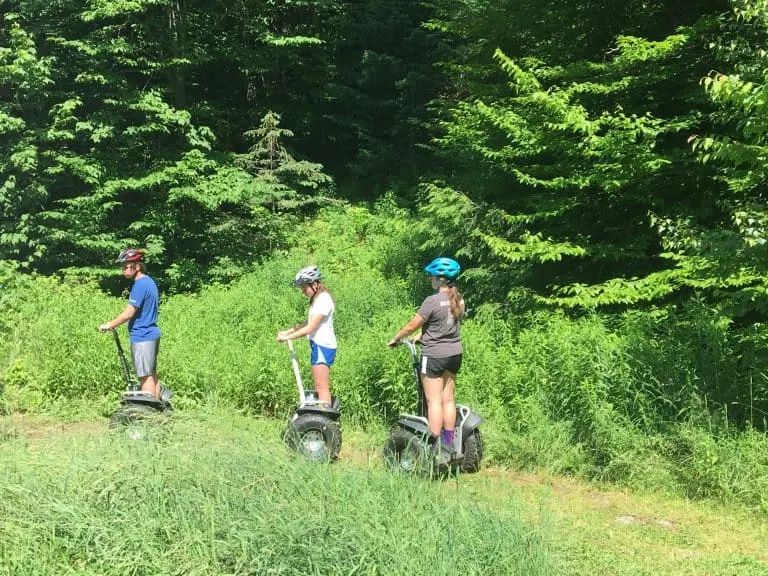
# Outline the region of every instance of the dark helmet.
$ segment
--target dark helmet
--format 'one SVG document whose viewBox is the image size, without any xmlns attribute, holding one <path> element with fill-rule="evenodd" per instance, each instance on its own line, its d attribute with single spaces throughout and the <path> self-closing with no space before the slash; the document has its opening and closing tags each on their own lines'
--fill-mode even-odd
<svg viewBox="0 0 768 576">
<path fill-rule="evenodd" d="M 298 271 L 293 281 L 293 285 L 296 286 L 308 285 L 323 279 L 322 273 L 316 265 L 312 265 L 303 268 Z"/>
<path fill-rule="evenodd" d="M 119 264 L 123 264 L 133 262 L 143 262 L 144 251 L 140 249 L 125 249 L 120 252 L 115 262 L 115 263 Z"/>
<path fill-rule="evenodd" d="M 461 270 L 460 265 L 454 259 L 443 257 L 438 257 L 431 262 L 423 269 L 426 273 L 432 276 L 445 278 L 452 281 L 458 276 Z"/>
</svg>

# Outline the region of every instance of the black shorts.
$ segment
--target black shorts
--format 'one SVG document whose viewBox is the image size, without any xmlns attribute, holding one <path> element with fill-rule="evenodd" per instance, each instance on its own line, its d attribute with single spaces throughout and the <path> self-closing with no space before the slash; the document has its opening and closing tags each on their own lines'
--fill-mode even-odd
<svg viewBox="0 0 768 576">
<path fill-rule="evenodd" d="M 450 372 L 455 375 L 459 372 L 462 362 L 462 354 L 452 356 L 439 358 L 428 357 L 423 355 L 421 361 L 421 374 L 433 378 L 441 376 L 446 371 Z"/>
</svg>

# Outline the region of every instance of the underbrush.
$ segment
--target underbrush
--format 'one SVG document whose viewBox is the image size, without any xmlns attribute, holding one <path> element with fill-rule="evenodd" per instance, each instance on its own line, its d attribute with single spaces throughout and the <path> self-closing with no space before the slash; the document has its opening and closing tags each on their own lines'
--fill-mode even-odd
<svg viewBox="0 0 768 576">
<path fill-rule="evenodd" d="M 715 312 L 694 303 L 677 309 L 575 317 L 556 311 L 541 311 L 523 316 L 507 317 L 502 308 L 489 305 L 474 306 L 463 328 L 464 362 L 458 381 L 457 399 L 482 415 L 488 463 L 525 469 L 544 469 L 651 490 L 740 502 L 764 512 L 768 456 L 768 442 L 760 415 L 767 412 L 768 381 L 763 374 L 756 332 L 750 349 Z M 305 319 L 308 302 L 290 284 L 296 270 L 309 263 L 318 263 L 337 302 L 336 329 L 340 349 L 332 373 L 333 392 L 342 400 L 344 423 L 361 428 L 392 424 L 400 411 L 415 409 L 416 390 L 409 357 L 404 349 L 389 350 L 385 343 L 417 310 L 421 278 L 407 218 L 396 210 L 380 214 L 354 208 L 331 213 L 298 232 L 296 248 L 263 263 L 233 284 L 209 286 L 199 293 L 167 296 L 162 299 L 160 325 L 163 332 L 159 362 L 160 378 L 176 392 L 175 405 L 180 410 L 219 404 L 248 414 L 287 417 L 297 400 L 287 348 L 275 341 L 276 331 Z M 115 406 L 123 383 L 113 341 L 95 328 L 123 308 L 125 299 L 107 296 L 92 285 L 5 274 L 0 327 L 0 409 L 51 414 L 64 419 L 106 416 Z M 296 342 L 305 382 L 311 382 L 306 341 Z"/>
</svg>

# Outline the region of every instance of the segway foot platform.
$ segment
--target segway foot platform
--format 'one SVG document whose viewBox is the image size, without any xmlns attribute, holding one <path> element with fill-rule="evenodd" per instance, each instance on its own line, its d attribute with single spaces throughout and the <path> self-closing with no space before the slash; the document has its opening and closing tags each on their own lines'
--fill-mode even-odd
<svg viewBox="0 0 768 576">
<path fill-rule="evenodd" d="M 172 410 L 172 406 L 170 400 L 173 396 L 173 392 L 169 389 L 161 385 L 161 394 L 159 399 L 151 393 L 141 390 L 128 390 L 122 393 L 120 402 L 124 405 L 129 404 L 136 404 L 150 407 L 158 411 Z"/>
<path fill-rule="evenodd" d="M 332 401 L 330 406 L 319 400 L 314 392 L 307 392 L 304 401 L 296 407 L 294 419 L 299 416 L 307 414 L 316 414 L 334 421 L 339 421 L 341 414 L 340 400 L 336 397 L 332 395 Z"/>
</svg>

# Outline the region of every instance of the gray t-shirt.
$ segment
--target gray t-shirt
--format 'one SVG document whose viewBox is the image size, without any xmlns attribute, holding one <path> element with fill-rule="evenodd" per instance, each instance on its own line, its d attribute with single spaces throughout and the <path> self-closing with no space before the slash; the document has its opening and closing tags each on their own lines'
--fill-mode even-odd
<svg viewBox="0 0 768 576">
<path fill-rule="evenodd" d="M 450 298 L 446 292 L 437 292 L 424 300 L 417 313 L 425 319 L 422 329 L 422 352 L 426 357 L 443 358 L 463 353 L 460 335 L 461 317 L 457 322 L 451 313 Z"/>
</svg>

